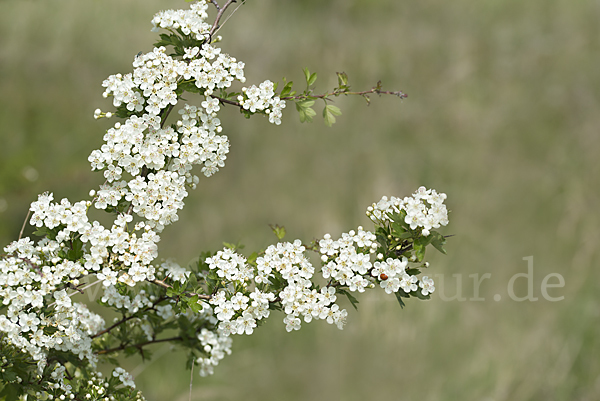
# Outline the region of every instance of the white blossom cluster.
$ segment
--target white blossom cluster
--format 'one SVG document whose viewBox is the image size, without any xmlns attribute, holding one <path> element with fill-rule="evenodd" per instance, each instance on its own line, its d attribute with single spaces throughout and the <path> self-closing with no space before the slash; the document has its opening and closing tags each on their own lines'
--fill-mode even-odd
<svg viewBox="0 0 600 401">
<path fill-rule="evenodd" d="M 96 221 L 89 223 L 86 213 L 91 202 L 79 202 L 72 206 L 65 198 L 58 204 L 52 202 L 53 198 L 52 194 L 43 194 L 38 197 L 38 201 L 33 202 L 30 209 L 33 213 L 31 223 L 39 227 L 44 226 L 48 228 L 63 227 L 58 233 L 55 241 L 48 242 L 47 246 L 59 249 L 55 246 L 61 244 L 75 236 L 83 243 L 90 246 L 83 254 L 84 263 L 65 261 L 61 265 L 57 259 L 50 262 L 62 267 L 66 262 L 71 270 L 70 277 L 74 278 L 86 275 L 91 272 L 96 274 L 99 279 L 103 280 L 105 286 L 113 285 L 120 281 L 131 285 L 147 279 L 153 279 L 155 269 L 150 263 L 157 257 L 157 248 L 156 244 L 160 239 L 150 227 L 142 222 L 136 225 L 136 231 L 144 229 L 140 236 L 136 233 L 127 231 L 127 223 L 132 221 L 132 216 L 123 214 L 117 217 L 110 231 Z M 54 271 L 47 279 L 56 285 L 63 280 L 63 277 Z M 49 265 L 43 269 L 53 269 Z M 127 269 L 122 273 L 119 277 L 119 271 Z"/>
<path fill-rule="evenodd" d="M 371 256 L 376 250 L 378 246 L 375 235 L 359 226 L 356 234 L 353 230 L 348 233 L 343 233 L 340 239 L 334 241 L 328 233 L 319 242 L 321 258 L 324 263 L 322 274 L 325 279 L 331 279 L 347 286 L 350 291 L 364 292 L 368 288 L 372 288 L 374 282 L 378 282 L 381 288 L 389 294 L 396 293 L 401 289 L 407 293 L 415 291 L 421 286 L 422 294 L 426 296 L 435 290 L 433 280 L 424 275 L 420 282 L 416 275 L 407 274 L 409 260 L 405 256 L 400 259 L 388 258 L 384 261 L 378 260 L 372 263 Z"/>
<path fill-rule="evenodd" d="M 330 324 L 335 324 L 342 330 L 347 314 L 346 309 L 340 310 L 338 305 L 334 303 L 336 299 L 334 287 L 325 287 L 318 291 L 313 287 L 312 279 L 315 269 L 304 254 L 305 249 L 300 240 L 295 240 L 294 243 L 285 242 L 270 246 L 265 250 L 265 255 L 257 258 L 257 277 L 261 276 L 263 281 L 269 283 L 271 279 L 275 278 L 275 272 L 279 273 L 283 279 L 287 281 L 287 286 L 278 294 L 286 315 L 284 319 L 287 331 L 298 330 L 301 326 L 300 316 L 308 323 L 315 319 L 324 319 Z"/>
<path fill-rule="evenodd" d="M 133 299 L 126 295 L 121 295 L 113 284 L 109 286 L 105 287 L 101 302 L 107 304 L 105 305 L 113 306 L 118 309 L 126 309 L 130 313 L 136 313 L 141 309 L 152 305 L 153 296 L 147 297 L 145 290 L 140 290 Z"/>
<path fill-rule="evenodd" d="M 220 291 L 211 298 L 210 303 L 214 308 L 214 313 L 219 321 L 218 330 L 222 335 L 237 334 L 252 334 L 257 325 L 257 321 L 266 318 L 270 315 L 269 306 L 269 302 L 276 300 L 273 294 L 256 289 L 247 296 L 243 293 L 238 291 L 233 295 L 228 291 Z"/>
<path fill-rule="evenodd" d="M 182 267 L 173 260 L 169 259 L 162 263 L 160 267 L 165 270 L 165 275 L 174 281 L 179 281 L 182 285 L 189 277 L 192 272 L 186 269 L 187 268 Z"/>
<path fill-rule="evenodd" d="M 277 125 L 281 125 L 282 109 L 286 107 L 285 101 L 281 100 L 278 96 L 275 96 L 274 85 L 271 81 L 267 80 L 262 83 L 257 87 L 254 85 L 248 88 L 242 88 L 243 95 L 238 95 L 238 100 L 244 109 L 253 113 L 257 111 L 264 111 L 269 117 L 269 121 Z"/>
<path fill-rule="evenodd" d="M 230 336 L 218 331 L 211 331 L 203 327 L 198 336 L 204 351 L 211 356 L 209 357 L 201 357 L 196 360 L 200 367 L 199 374 L 204 377 L 214 373 L 214 367 L 218 365 L 219 361 L 223 359 L 227 355 L 231 354 L 232 341 Z"/>
<path fill-rule="evenodd" d="M 410 197 L 400 198 L 384 196 L 378 203 L 374 204 L 367 209 L 367 216 L 374 222 L 378 222 L 391 221 L 387 213 L 399 213 L 403 209 L 406 213 L 405 221 L 413 231 L 418 227 L 422 227 L 422 234 L 425 236 L 429 235 L 432 228 L 437 228 L 448 224 L 448 213 L 446 207 L 443 203 L 446 198 L 446 194 L 442 193 L 438 194 L 434 189 L 428 189 L 421 187 Z"/>
<path fill-rule="evenodd" d="M 158 32 L 159 28 L 180 30 L 184 35 L 194 35 L 196 39 L 201 40 L 205 39 L 209 33 L 211 25 L 205 22 L 208 16 L 207 12 L 208 4 L 205 0 L 200 0 L 191 4 L 191 10 L 167 10 L 157 13 L 152 20 L 154 27 L 151 31 Z"/>
<path fill-rule="evenodd" d="M 372 266 L 370 259 L 370 254 L 374 253 L 377 247 L 376 238 L 374 234 L 368 231 L 364 231 L 362 227 L 358 227 L 358 232 L 351 231 L 348 233 L 343 233 L 341 238 L 335 241 L 331 239 L 330 235 L 327 233 L 319 243 L 322 261 L 327 262 L 322 269 L 322 274 L 325 279 L 334 279 L 343 285 L 347 285 L 351 291 L 364 292 L 371 282 L 366 278 Z"/>
<path fill-rule="evenodd" d="M 100 302 L 130 315 L 141 311 L 155 314 L 164 321 L 185 317 L 197 325 L 197 338 L 205 355 L 196 360 L 203 376 L 210 374 L 223 357 L 231 353 L 231 334 L 252 334 L 259 321 L 270 316 L 270 304 L 280 302 L 286 315 L 283 320 L 287 331 L 298 330 L 302 321 L 324 320 L 342 329 L 348 313 L 336 303 L 338 294 L 348 294 L 346 290 L 362 292 L 378 283 L 387 293 L 420 291 L 425 296 L 435 291 L 433 280 L 410 275 L 407 258 L 370 261 L 378 246 L 374 234 L 359 227 L 334 241 L 328 233 L 319 243 L 323 278 L 329 282 L 321 288 L 312 281 L 315 271 L 300 240 L 269 246 L 253 263 L 227 247 L 204 261 L 220 281 L 220 289 L 206 298 L 199 313 L 186 312 L 179 314 L 175 301 L 149 295 L 143 290 L 125 296 L 117 289 L 119 282 L 133 287 L 142 282 L 155 280 L 157 276 L 186 286 L 192 272 L 168 259 L 156 269 L 152 264 L 158 253 L 159 232 L 176 220 L 188 194 L 187 187 L 195 188 L 200 178 L 192 174 L 194 165 L 199 165 L 207 178 L 223 167 L 229 150 L 229 142 L 217 117 L 222 101 L 215 93 L 230 87 L 234 80 L 245 83 L 244 64 L 208 43 L 211 27 L 207 22 L 207 1 L 201 0 L 192 4 L 189 11 L 161 11 L 152 20 L 155 30 L 164 29 L 206 41 L 199 46 L 186 48 L 180 60 L 169 56 L 164 46 L 134 58 L 132 73 L 111 75 L 103 83 L 105 97 L 113 96 L 113 105 L 130 116 L 106 132 L 103 145 L 88 156 L 93 170 L 102 170 L 106 181 L 99 190 L 90 192 L 91 201 L 70 202 L 66 199 L 54 203 L 53 194 L 45 193 L 30 205 L 31 223 L 48 235 L 37 243 L 28 238 L 19 239 L 5 248 L 0 263 L 0 332 L 7 343 L 30 355 L 42 372 L 49 350 L 68 352 L 96 367 L 97 358 L 92 351 L 92 338 L 104 329 L 105 321 L 81 303 L 72 302 L 68 288 L 78 288 L 83 278 L 94 275 L 105 288 Z M 405 222 L 414 230 L 419 227 L 425 237 L 432 230 L 448 223 L 445 195 L 421 187 L 413 196 L 402 199 L 385 197 L 369 208 L 367 214 L 376 223 L 388 222 L 390 213 L 406 212 Z M 275 86 L 270 80 L 243 89 L 237 100 L 246 113 L 265 113 L 271 123 L 280 124 L 285 101 L 275 95 Z M 184 105 L 175 124 L 165 127 L 166 117 L 179 100 L 182 84 L 203 96 L 200 106 Z M 122 321 L 127 329 L 138 328 L 150 342 L 154 339 L 155 320 L 146 316 L 130 316 Z M 108 381 L 92 371 L 86 399 L 113 400 L 107 395 Z M 61 391 L 60 399 L 74 398 L 69 385 L 65 383 L 65 367 L 57 364 L 52 374 L 54 388 Z M 110 228 L 88 218 L 88 209 L 92 206 L 116 214 Z M 132 377 L 120 367 L 111 374 L 125 387 L 135 388 Z M 109 117 L 113 114 L 96 110 L 95 117 Z"/>
<path fill-rule="evenodd" d="M 120 367 L 116 367 L 112 373 L 113 377 L 118 377 L 122 384 L 127 387 L 136 388 L 135 384 L 133 380 L 133 376 L 124 369 Z"/>
<path fill-rule="evenodd" d="M 252 279 L 254 275 L 252 268 L 246 264 L 246 260 L 243 256 L 236 253 L 229 248 L 225 248 L 221 251 L 218 251 L 215 256 L 207 258 L 205 261 L 211 270 L 216 270 L 218 276 L 221 278 L 231 282 L 234 281 L 243 281 L 247 279 Z"/>
<path fill-rule="evenodd" d="M 58 257 L 58 251 L 62 246 L 55 241 L 43 240 L 36 247 L 27 237 L 4 248 L 7 256 L 0 260 L 0 296 L 3 305 L 7 308 L 5 314 L 0 314 L 0 331 L 6 334 L 8 342 L 24 352 L 30 354 L 40 370 L 46 365 L 46 355 L 50 349 L 70 352 L 82 359 L 87 359 L 92 366 L 96 364 L 96 356 L 92 353 L 90 336 L 96 333 L 104 327 L 104 321 L 100 316 L 89 311 L 85 305 L 73 302 L 64 287 L 65 282 L 77 283 L 82 271 L 81 265 Z"/>
</svg>

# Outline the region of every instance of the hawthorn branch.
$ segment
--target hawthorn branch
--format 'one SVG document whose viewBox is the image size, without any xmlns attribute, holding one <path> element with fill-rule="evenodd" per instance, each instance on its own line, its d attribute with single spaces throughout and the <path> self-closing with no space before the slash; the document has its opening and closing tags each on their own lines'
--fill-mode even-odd
<svg viewBox="0 0 600 401">
<path fill-rule="evenodd" d="M 281 100 L 298 100 L 319 99 L 330 100 L 329 98 L 333 96 L 346 95 L 354 95 L 366 97 L 371 94 L 384 95 L 391 95 L 396 96 L 402 99 L 409 96 L 401 91 L 385 91 L 380 89 L 380 82 L 378 85 L 369 90 L 363 91 L 344 91 L 336 90 L 318 95 L 310 93 L 304 93 L 292 96 L 286 96 L 281 98 Z M 231 105 L 241 108 L 243 107 L 239 102 L 213 95 L 210 97 L 218 99 L 220 103 Z"/>
<path fill-rule="evenodd" d="M 237 1 L 238 0 L 228 0 L 223 6 L 219 8 L 219 7 L 215 0 L 212 0 L 211 3 L 217 8 L 218 12 L 213 25 L 210 31 L 209 32 L 209 36 L 210 38 L 219 27 L 219 22 L 227 8 L 233 3 Z"/>
<path fill-rule="evenodd" d="M 303 100 L 316 98 L 319 99 L 327 99 L 331 96 L 348 95 L 352 95 L 365 96 L 370 94 L 387 95 L 392 95 L 397 96 L 401 98 L 405 98 L 409 96 L 400 91 L 385 91 L 381 90 L 380 86 L 380 82 L 378 82 L 378 85 L 369 90 L 365 91 L 354 92 L 350 91 L 343 91 L 335 90 L 331 92 L 319 95 L 307 94 L 305 93 L 293 96 L 287 96 L 280 99 L 283 100 Z"/>
<path fill-rule="evenodd" d="M 207 0 L 212 4 L 213 4 L 218 11 L 220 10 L 220 6 L 219 5 L 216 1 L 217 0 Z"/>
<path fill-rule="evenodd" d="M 136 348 L 141 351 L 144 346 L 165 342 L 176 341 L 180 341 L 184 339 L 180 336 L 175 337 L 167 338 L 164 339 L 152 340 L 136 344 L 121 344 L 120 346 L 108 349 L 100 350 L 94 353 L 97 355 L 102 355 L 123 350 L 127 348 L 132 348 L 130 347 Z"/>
<path fill-rule="evenodd" d="M 18 237 L 18 242 L 21 239 L 26 225 L 30 215 L 31 210 L 28 210 L 27 214 L 24 221 Z"/>
<path fill-rule="evenodd" d="M 199 299 L 210 300 L 212 297 L 210 295 L 204 294 L 200 294 L 192 292 L 185 292 L 182 294 L 192 297 L 197 295 Z M 161 280 L 156 279 L 152 281 L 148 281 L 150 282 L 164 288 L 169 289 L 173 288 L 172 286 L 168 284 Z"/>
<path fill-rule="evenodd" d="M 152 305 L 147 307 L 142 310 L 135 313 L 129 316 L 124 317 L 109 327 L 89 337 L 92 339 L 96 338 L 109 332 L 120 325 L 134 318 L 138 317 L 139 314 L 144 313 L 150 310 L 154 309 L 155 306 L 166 299 L 166 297 L 161 297 L 152 304 Z"/>
</svg>

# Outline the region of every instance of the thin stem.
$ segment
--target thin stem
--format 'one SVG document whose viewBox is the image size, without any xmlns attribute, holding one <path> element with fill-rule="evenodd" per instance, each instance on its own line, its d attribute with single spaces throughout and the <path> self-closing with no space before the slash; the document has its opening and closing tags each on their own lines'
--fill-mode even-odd
<svg viewBox="0 0 600 401">
<path fill-rule="evenodd" d="M 218 7 L 218 13 L 215 19 L 215 21 L 210 31 L 209 32 L 209 37 L 211 37 L 218 28 L 219 26 L 219 22 L 227 8 L 233 3 L 237 1 L 238 0 L 229 0 L 219 9 Z"/>
<path fill-rule="evenodd" d="M 209 295 L 205 294 L 201 294 L 190 292 L 186 292 L 182 294 L 184 294 L 190 296 L 198 296 L 199 299 L 210 300 L 212 297 Z M 173 288 L 172 286 L 168 284 L 161 280 L 156 279 L 148 282 L 150 282 L 160 286 L 164 288 L 169 289 Z"/>
<path fill-rule="evenodd" d="M 192 390 L 193 376 L 193 372 L 195 363 L 193 360 L 192 363 L 190 377 L 190 384 L 189 401 L 193 400 L 192 399 Z"/>
<path fill-rule="evenodd" d="M 401 98 L 405 98 L 409 96 L 400 91 L 386 91 L 380 90 L 378 86 L 376 86 L 369 90 L 356 92 L 342 91 L 344 92 L 336 91 L 330 92 L 319 95 L 307 94 L 303 94 L 292 96 L 287 96 L 280 99 L 283 100 L 297 100 L 313 98 L 320 99 L 331 100 L 328 98 L 332 96 L 347 95 L 354 95 L 365 96 L 370 94 L 387 95 L 392 95 L 397 96 Z M 217 99 L 223 104 L 227 104 L 242 108 L 242 105 L 238 102 L 212 95 L 210 96 Z"/>
<path fill-rule="evenodd" d="M 242 106 L 239 102 L 233 101 L 216 96 L 214 94 L 210 97 L 218 99 L 221 103 L 236 106 L 241 108 Z"/>
<path fill-rule="evenodd" d="M 220 10 L 220 6 L 219 5 L 216 1 L 217 0 L 208 0 L 210 3 L 214 5 L 217 10 Z"/>
<path fill-rule="evenodd" d="M 26 225 L 30 215 L 31 210 L 28 210 L 26 217 L 24 221 L 18 237 L 18 239 L 17 241 L 21 239 Z"/>
<path fill-rule="evenodd" d="M 379 87 L 375 87 L 370 90 L 357 92 L 351 92 L 347 91 L 341 92 L 336 91 L 320 95 L 308 95 L 304 94 L 293 96 L 287 96 L 280 99 L 285 100 L 293 100 L 311 98 L 317 98 L 322 99 L 330 97 L 328 96 L 349 95 L 358 95 L 363 96 L 374 93 L 380 95 L 384 94 L 397 96 L 401 98 L 405 98 L 409 96 L 400 91 L 383 91 L 378 88 Z"/>
<path fill-rule="evenodd" d="M 213 34 L 217 33 L 227 22 L 240 7 L 244 4 L 246 0 L 242 0 L 239 5 L 235 8 L 231 14 L 229 14 L 221 26 L 218 27 Z"/>
<path fill-rule="evenodd" d="M 100 336 L 109 332 L 116 327 L 134 318 L 136 316 L 134 315 L 130 315 L 129 317 L 125 317 L 119 321 L 115 323 L 106 329 L 103 330 L 89 337 L 92 339 L 96 338 Z"/>
<path fill-rule="evenodd" d="M 177 341 L 184 339 L 180 336 L 176 336 L 178 337 L 174 337 L 156 340 L 152 340 L 136 344 L 123 344 L 118 347 L 113 348 L 109 349 L 100 350 L 96 352 L 96 355 L 102 355 L 123 350 L 127 348 L 132 347 L 140 349 L 145 346 L 164 342 Z"/>
<path fill-rule="evenodd" d="M 160 297 L 159 299 L 154 302 L 153 302 L 152 306 L 149 306 L 140 311 L 137 312 L 127 317 L 125 317 L 119 321 L 115 323 L 109 327 L 89 337 L 92 339 L 96 338 L 100 336 L 109 332 L 116 327 L 132 319 L 137 317 L 140 312 L 144 312 L 148 311 L 152 309 L 158 304 L 168 298 L 164 297 Z"/>
</svg>

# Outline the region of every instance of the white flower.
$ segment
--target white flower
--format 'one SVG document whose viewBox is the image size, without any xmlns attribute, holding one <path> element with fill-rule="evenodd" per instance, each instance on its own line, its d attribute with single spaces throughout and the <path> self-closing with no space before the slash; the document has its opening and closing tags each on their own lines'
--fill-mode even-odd
<svg viewBox="0 0 600 401">
<path fill-rule="evenodd" d="M 426 296 L 431 293 L 435 292 L 434 281 L 427 276 L 423 276 L 420 282 L 419 283 L 419 287 L 423 288 L 422 289 L 421 291 L 424 296 Z"/>
</svg>

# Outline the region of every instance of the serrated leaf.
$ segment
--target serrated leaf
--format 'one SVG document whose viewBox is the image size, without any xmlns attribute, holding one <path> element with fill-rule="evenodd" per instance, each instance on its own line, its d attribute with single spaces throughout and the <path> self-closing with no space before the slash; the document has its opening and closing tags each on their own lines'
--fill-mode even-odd
<svg viewBox="0 0 600 401">
<path fill-rule="evenodd" d="M 337 292 L 346 296 L 352 305 L 356 310 L 358 309 L 357 306 L 359 302 L 349 291 L 341 289 L 340 288 Z"/>
<path fill-rule="evenodd" d="M 198 302 L 199 298 L 198 295 L 197 295 L 192 296 L 194 297 L 188 298 L 188 305 L 194 313 L 196 313 L 200 312 L 203 308 L 201 304 L 199 303 Z"/>
<path fill-rule="evenodd" d="M 420 262 L 423 260 L 425 253 L 425 246 L 419 243 L 415 242 L 413 245 L 413 248 L 415 252 L 415 256 L 416 256 L 418 262 Z"/>
<path fill-rule="evenodd" d="M 344 72 L 336 72 L 336 74 L 338 78 L 338 85 L 340 88 L 348 85 L 348 77 L 346 73 Z"/>
<path fill-rule="evenodd" d="M 300 116 L 300 122 L 312 122 L 312 118 L 317 114 L 310 106 L 314 105 L 314 100 L 306 99 L 308 100 L 304 100 L 296 102 L 296 107 L 298 112 Z"/>
<path fill-rule="evenodd" d="M 446 238 L 442 235 L 437 232 L 432 233 L 433 237 L 431 243 L 438 251 L 444 254 L 446 254 L 447 253 L 444 247 L 444 246 L 446 242 Z"/>
<path fill-rule="evenodd" d="M 335 116 L 339 116 L 342 114 L 341 110 L 337 107 L 333 105 L 328 105 L 324 108 L 323 112 L 323 116 L 325 121 L 326 126 L 331 127 L 336 121 L 336 120 Z"/>
<path fill-rule="evenodd" d="M 398 294 L 400 293 L 395 293 L 397 301 L 398 301 L 402 309 L 405 307 L 405 304 L 402 299 L 401 295 Z"/>
<path fill-rule="evenodd" d="M 286 234 L 286 230 L 284 226 L 274 225 L 269 225 L 271 229 L 278 239 L 278 240 L 282 240 L 285 236 Z"/>
<path fill-rule="evenodd" d="M 304 99 L 306 100 L 301 100 L 296 102 L 296 107 L 300 109 L 307 109 L 314 105 L 315 101 L 311 99 Z"/>
<path fill-rule="evenodd" d="M 317 73 L 312 73 L 308 79 L 307 81 L 307 85 L 310 86 L 314 84 L 317 79 Z"/>
<path fill-rule="evenodd" d="M 303 70 L 305 77 L 305 79 L 307 83 L 308 84 L 310 77 L 310 73 L 308 68 L 306 66 Z"/>
<path fill-rule="evenodd" d="M 280 95 L 280 98 L 286 97 L 286 96 L 290 95 L 293 84 L 293 81 L 289 81 L 291 82 L 286 83 L 286 85 L 284 86 Z"/>
</svg>

